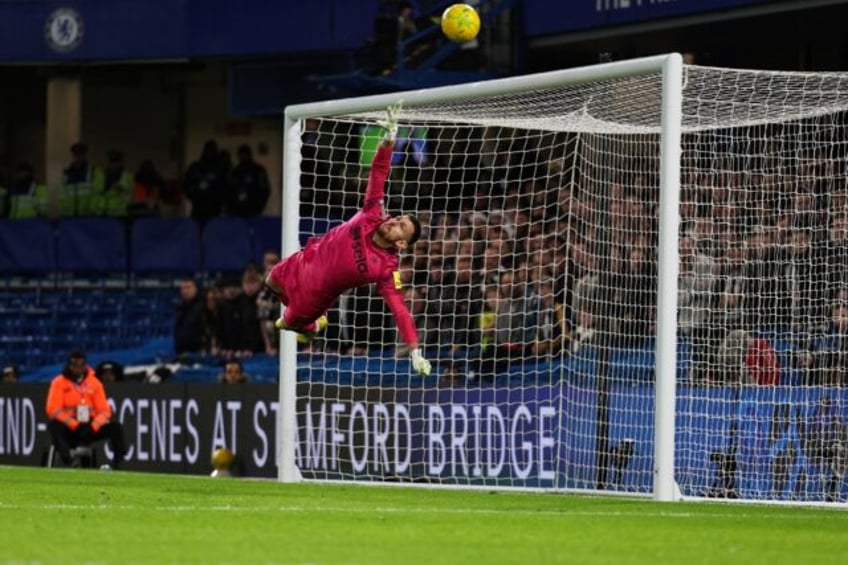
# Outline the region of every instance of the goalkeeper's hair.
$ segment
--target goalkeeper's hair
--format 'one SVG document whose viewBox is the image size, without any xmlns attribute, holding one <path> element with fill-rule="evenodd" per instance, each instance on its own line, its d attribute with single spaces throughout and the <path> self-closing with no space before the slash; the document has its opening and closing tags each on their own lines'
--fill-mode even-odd
<svg viewBox="0 0 848 565">
<path fill-rule="evenodd" d="M 406 214 L 414 226 L 414 230 L 411 236 L 408 241 L 408 243 L 410 246 L 415 244 L 420 238 L 422 234 L 422 229 L 421 224 L 419 220 L 416 215 L 412 214 Z"/>
</svg>

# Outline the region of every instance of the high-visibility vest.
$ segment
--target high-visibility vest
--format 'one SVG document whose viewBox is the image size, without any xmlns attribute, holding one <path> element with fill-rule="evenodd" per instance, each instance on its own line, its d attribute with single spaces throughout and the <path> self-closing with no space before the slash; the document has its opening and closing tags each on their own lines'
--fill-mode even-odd
<svg viewBox="0 0 848 565">
<path fill-rule="evenodd" d="M 82 404 L 86 405 L 92 430 L 96 431 L 111 420 L 112 412 L 107 400 L 102 382 L 95 375 L 94 371 L 91 367 L 87 367 L 87 375 L 78 383 L 60 374 L 51 381 L 45 406 L 47 417 L 52 420 L 57 420 L 73 430 L 79 426 L 78 414 L 78 407 Z"/>
<path fill-rule="evenodd" d="M 45 216 L 47 209 L 47 187 L 43 184 L 37 184 L 33 182 L 28 193 L 15 195 L 10 198 L 9 219 L 24 219 Z"/>
<path fill-rule="evenodd" d="M 104 178 L 103 173 L 99 168 L 89 165 L 85 181 L 75 183 L 69 183 L 64 179 L 60 188 L 58 202 L 60 216 L 88 216 L 97 214 L 98 200 L 96 195 L 102 192 L 104 185 Z"/>
<path fill-rule="evenodd" d="M 127 216 L 127 209 L 132 197 L 134 186 L 134 178 L 131 173 L 124 171 L 117 181 L 107 190 L 105 187 L 105 174 L 103 178 L 104 188 L 91 195 L 91 215 L 101 215 L 119 217 Z"/>
</svg>

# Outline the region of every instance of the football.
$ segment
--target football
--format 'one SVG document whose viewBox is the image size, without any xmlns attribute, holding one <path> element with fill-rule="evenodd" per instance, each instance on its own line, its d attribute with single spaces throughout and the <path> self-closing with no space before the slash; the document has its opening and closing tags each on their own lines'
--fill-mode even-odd
<svg viewBox="0 0 848 565">
<path fill-rule="evenodd" d="M 453 4 L 443 12 L 441 20 L 441 28 L 445 36 L 451 41 L 458 43 L 464 43 L 470 41 L 476 37 L 480 29 L 480 19 L 476 10 L 471 6 L 467 4 Z"/>
<path fill-rule="evenodd" d="M 214 470 L 221 471 L 229 470 L 234 462 L 235 458 L 234 454 L 228 448 L 219 448 L 214 451 L 211 458 L 211 462 Z"/>
</svg>

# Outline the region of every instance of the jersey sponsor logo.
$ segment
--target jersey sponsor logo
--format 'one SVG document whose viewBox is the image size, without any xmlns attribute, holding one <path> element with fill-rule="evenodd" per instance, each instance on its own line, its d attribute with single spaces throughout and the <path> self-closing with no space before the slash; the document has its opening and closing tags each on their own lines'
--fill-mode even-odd
<svg viewBox="0 0 848 565">
<path fill-rule="evenodd" d="M 361 240 L 361 229 L 359 226 L 355 226 L 351 229 L 352 243 L 352 249 L 357 270 L 361 275 L 368 271 L 367 261 L 363 244 Z"/>
<path fill-rule="evenodd" d="M 403 286 L 403 285 L 400 273 L 397 271 L 393 271 L 392 276 L 393 276 L 394 286 L 396 290 L 402 290 Z"/>
</svg>

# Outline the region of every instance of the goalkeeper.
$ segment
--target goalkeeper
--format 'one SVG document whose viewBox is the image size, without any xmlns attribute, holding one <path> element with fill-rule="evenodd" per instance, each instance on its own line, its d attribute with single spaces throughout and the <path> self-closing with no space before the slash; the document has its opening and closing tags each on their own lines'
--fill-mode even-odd
<svg viewBox="0 0 848 565">
<path fill-rule="evenodd" d="M 421 225 L 415 216 L 406 214 L 392 218 L 383 214 L 384 186 L 390 171 L 390 165 L 397 129 L 397 121 L 401 106 L 400 102 L 388 108 L 386 121 L 378 123 L 384 128 L 385 133 L 373 160 L 362 209 L 350 219 L 321 236 L 310 238 L 303 249 L 279 262 L 271 269 L 266 279 L 266 285 L 286 307 L 282 317 L 275 322 L 278 329 L 294 331 L 311 338 L 327 324 L 325 313 L 345 290 L 369 283 L 377 283 L 379 291 L 393 315 L 403 340 L 409 347 L 413 369 L 421 375 L 430 375 L 431 365 L 421 354 L 415 325 L 403 299 L 398 253 L 412 246 L 421 235 Z"/>
</svg>

